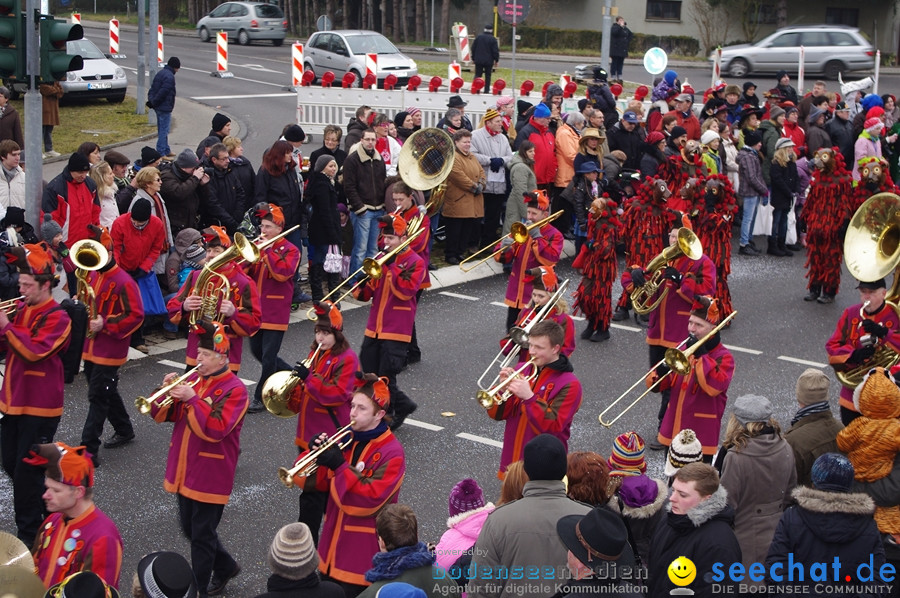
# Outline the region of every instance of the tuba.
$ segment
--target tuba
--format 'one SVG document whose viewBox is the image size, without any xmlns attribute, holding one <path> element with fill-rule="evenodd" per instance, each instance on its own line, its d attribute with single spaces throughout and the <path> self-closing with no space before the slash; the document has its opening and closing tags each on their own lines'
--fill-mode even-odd
<svg viewBox="0 0 900 598">
<path fill-rule="evenodd" d="M 190 325 L 195 325 L 202 319 L 221 322 L 223 318 L 219 310 L 220 302 L 229 298 L 230 282 L 227 277 L 216 271 L 220 267 L 229 262 L 240 259 L 248 263 L 254 263 L 260 258 L 260 251 L 258 246 L 248 240 L 243 234 L 238 232 L 234 236 L 234 243 L 222 253 L 208 261 L 203 267 L 195 282 L 190 294 L 200 296 L 203 302 L 200 308 L 191 312 L 189 318 Z"/>
<path fill-rule="evenodd" d="M 103 268 L 109 262 L 109 252 L 102 244 L 91 239 L 82 239 L 74 244 L 70 251 L 70 258 L 76 267 L 77 289 L 76 298 L 85 305 L 88 313 L 88 322 L 97 317 L 98 309 L 95 293 L 87 279 L 87 273 Z M 92 338 L 96 334 L 88 330 L 86 334 L 88 338 Z"/>
<path fill-rule="evenodd" d="M 900 263 L 900 196 L 892 193 L 879 193 L 871 197 L 859 207 L 849 223 L 844 242 L 844 257 L 849 272 L 860 281 L 874 281 L 885 277 L 894 270 L 893 284 L 886 297 L 886 304 L 900 316 L 900 311 L 897 302 L 900 297 L 900 274 L 897 270 Z M 856 389 L 871 368 L 879 366 L 889 369 L 900 362 L 900 355 L 881 342 L 876 348 L 875 354 L 863 364 L 836 372 L 836 378 L 847 388 Z M 865 304 L 860 311 L 861 319 L 865 318 Z"/>
<path fill-rule="evenodd" d="M 446 187 L 444 183 L 451 171 L 455 157 L 455 146 L 451 137 L 443 130 L 436 128 L 426 128 L 415 132 L 407 138 L 402 147 L 398 159 L 398 172 L 406 185 L 412 189 L 421 191 L 432 190 L 431 198 L 425 205 L 427 215 L 431 217 L 438 213 L 443 203 Z M 414 234 L 421 226 L 424 219 L 420 215 L 412 218 L 408 224 L 408 235 Z"/>
<path fill-rule="evenodd" d="M 657 308 L 668 292 L 669 288 L 665 286 L 654 302 L 653 298 L 662 285 L 665 268 L 670 261 L 682 255 L 686 256 L 692 260 L 698 260 L 702 256 L 703 250 L 700 240 L 690 229 L 683 227 L 678 230 L 677 243 L 664 249 L 661 253 L 652 259 L 644 270 L 651 273 L 649 278 L 644 285 L 633 290 L 631 296 L 634 311 L 639 314 L 647 314 Z"/>
<path fill-rule="evenodd" d="M 292 371 L 288 370 L 283 370 L 274 373 L 266 379 L 261 392 L 261 399 L 267 410 L 276 417 L 288 418 L 298 414 L 289 409 L 287 405 L 293 390 L 298 385 L 304 381 Z M 311 356 L 299 363 L 309 370 L 322 348 L 321 342 Z"/>
</svg>

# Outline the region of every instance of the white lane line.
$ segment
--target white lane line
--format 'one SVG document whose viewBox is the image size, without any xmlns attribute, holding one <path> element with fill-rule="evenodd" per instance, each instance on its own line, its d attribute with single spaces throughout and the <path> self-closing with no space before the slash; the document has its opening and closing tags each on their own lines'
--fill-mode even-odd
<svg viewBox="0 0 900 598">
<path fill-rule="evenodd" d="M 410 425 L 432 431 L 440 431 L 444 429 L 443 427 L 424 422 L 418 420 L 412 419 L 407 418 L 404 423 Z"/>
<path fill-rule="evenodd" d="M 581 316 L 572 316 L 570 317 L 574 320 L 572 321 L 585 321 L 585 318 Z"/>
<path fill-rule="evenodd" d="M 610 327 L 613 328 L 633 332 L 641 332 L 642 330 L 641 328 L 612 323 L 611 322 Z"/>
<path fill-rule="evenodd" d="M 235 77 L 232 79 L 236 80 L 245 81 L 261 85 L 265 85 L 275 87 L 283 88 L 286 85 L 283 83 L 274 83 L 265 81 L 255 80 L 243 77 Z M 191 71 L 199 73 L 209 74 L 210 70 L 183 67 L 179 70 Z M 295 96 L 297 95 L 294 93 L 289 94 Z M 222 96 L 225 97 L 234 97 L 232 96 Z"/>
<path fill-rule="evenodd" d="M 242 378 L 238 378 L 246 385 L 244 386 L 251 386 L 256 384 L 256 381 L 254 381 Z"/>
<path fill-rule="evenodd" d="M 505 307 L 504 308 L 508 307 L 505 303 L 496 301 L 492 302 L 491 301 L 490 305 L 501 307 Z"/>
<path fill-rule="evenodd" d="M 456 435 L 457 437 L 477 442 L 498 448 L 502 448 L 503 444 L 499 441 L 467 433 L 460 433 Z"/>
<path fill-rule="evenodd" d="M 253 94 L 231 95 L 203 96 L 192 96 L 191 99 L 196 100 L 208 100 L 231 99 L 243 99 L 266 98 L 291 97 L 296 97 L 296 93 L 273 93 L 269 94 Z"/>
<path fill-rule="evenodd" d="M 732 345 L 725 344 L 724 346 L 728 349 L 732 351 L 747 353 L 753 355 L 761 355 L 762 351 L 755 350 L 741 347 Z"/>
<path fill-rule="evenodd" d="M 795 358 L 787 356 L 778 356 L 777 359 L 798 364 L 821 368 L 826 368 L 828 364 Z"/>
<path fill-rule="evenodd" d="M 472 301 L 478 301 L 479 299 L 478 297 L 467 295 L 446 291 L 441 291 L 437 294 L 439 294 L 450 297 L 455 298 Z"/>
<path fill-rule="evenodd" d="M 173 367 L 181 369 L 185 369 L 186 365 L 183 363 L 178 362 L 166 359 L 158 360 L 158 364 L 170 367 Z"/>
</svg>

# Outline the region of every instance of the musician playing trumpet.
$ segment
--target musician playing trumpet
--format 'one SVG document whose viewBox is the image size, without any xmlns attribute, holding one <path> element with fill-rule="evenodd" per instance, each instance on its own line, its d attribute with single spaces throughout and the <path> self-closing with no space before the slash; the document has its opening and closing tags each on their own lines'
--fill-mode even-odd
<svg viewBox="0 0 900 598">
<path fill-rule="evenodd" d="M 534 325 L 529 336 L 529 353 L 537 373 L 531 380 L 524 378 L 531 372 L 529 368 L 516 378 L 505 383 L 511 395 L 508 399 L 489 408 L 487 412 L 492 419 L 506 422 L 498 477 L 503 480 L 508 465 L 524 458 L 524 445 L 538 434 L 548 433 L 559 438 L 567 448 L 572 421 L 582 402 L 582 388 L 571 363 L 561 351 L 564 340 L 564 331 L 558 323 L 552 320 L 545 320 Z M 515 372 L 512 368 L 504 368 L 501 372 L 501 384 Z"/>
<path fill-rule="evenodd" d="M 197 366 L 199 379 L 176 385 L 167 393 L 172 402 L 152 402 L 151 414 L 156 422 L 174 422 L 166 467 L 164 490 L 176 495 L 182 531 L 191 542 L 191 562 L 194 575 L 203 595 L 220 595 L 228 581 L 240 572 L 240 567 L 219 541 L 216 529 L 232 492 L 240 447 L 240 434 L 248 403 L 246 386 L 229 368 L 229 338 L 222 323 L 201 320 L 193 333 L 197 339 Z M 164 385 L 170 385 L 178 375 L 171 373 L 164 378 Z"/>
</svg>

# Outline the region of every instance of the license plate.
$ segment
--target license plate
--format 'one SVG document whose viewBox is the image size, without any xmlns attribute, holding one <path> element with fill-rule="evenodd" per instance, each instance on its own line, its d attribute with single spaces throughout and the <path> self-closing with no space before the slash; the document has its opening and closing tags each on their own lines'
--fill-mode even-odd
<svg viewBox="0 0 900 598">
<path fill-rule="evenodd" d="M 396 77 L 401 78 L 403 78 L 407 76 L 407 71 L 389 71 L 389 73 L 393 73 Z"/>
<path fill-rule="evenodd" d="M 88 83 L 88 89 L 90 90 L 111 89 L 111 83 L 105 82 L 101 82 L 97 83 Z"/>
</svg>

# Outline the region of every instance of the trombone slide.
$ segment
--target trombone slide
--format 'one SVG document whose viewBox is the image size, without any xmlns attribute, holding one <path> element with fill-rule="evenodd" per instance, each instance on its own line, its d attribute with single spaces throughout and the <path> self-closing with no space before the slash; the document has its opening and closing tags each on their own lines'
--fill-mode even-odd
<svg viewBox="0 0 900 598">
<path fill-rule="evenodd" d="M 476 393 L 476 397 L 479 402 L 485 409 L 489 409 L 494 406 L 506 402 L 512 395 L 512 391 L 509 390 L 509 385 L 514 379 L 523 378 L 530 382 L 536 378 L 538 374 L 538 368 L 533 358 L 525 363 L 506 378 L 498 383 L 488 390 L 480 390 Z M 531 367 L 531 372 L 527 375 L 524 374 L 525 370 Z"/>
<path fill-rule="evenodd" d="M 490 260 L 504 251 L 506 247 L 502 246 L 502 241 L 508 237 L 512 239 L 514 243 L 519 244 L 524 243 L 527 239 L 531 230 L 535 228 L 539 228 L 557 219 L 564 213 L 561 209 L 548 217 L 526 226 L 522 222 L 517 222 L 512 224 L 510 233 L 503 236 L 495 242 L 480 249 L 460 262 L 459 267 L 464 272 L 468 272 L 482 264 Z M 472 266 L 464 267 L 463 265 L 473 260 L 476 256 L 480 255 L 491 248 L 498 243 L 501 243 L 501 247 L 486 257 L 481 259 Z"/>
</svg>

